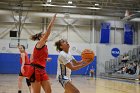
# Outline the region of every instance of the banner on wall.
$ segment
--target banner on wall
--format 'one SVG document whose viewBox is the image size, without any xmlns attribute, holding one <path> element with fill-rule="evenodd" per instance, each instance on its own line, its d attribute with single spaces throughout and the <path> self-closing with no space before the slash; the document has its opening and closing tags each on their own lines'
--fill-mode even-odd
<svg viewBox="0 0 140 93">
<path fill-rule="evenodd" d="M 132 24 L 126 23 L 124 26 L 124 44 L 133 44 L 133 36 L 134 26 Z"/>
<path fill-rule="evenodd" d="M 104 23 L 106 22 L 102 23 L 101 24 L 101 29 L 100 33 L 101 31 L 100 36 L 100 43 L 109 43 L 110 39 L 110 23 Z"/>
<path fill-rule="evenodd" d="M 120 54 L 120 50 L 117 48 L 112 48 L 111 53 L 112 56 L 114 57 L 118 57 Z"/>
</svg>

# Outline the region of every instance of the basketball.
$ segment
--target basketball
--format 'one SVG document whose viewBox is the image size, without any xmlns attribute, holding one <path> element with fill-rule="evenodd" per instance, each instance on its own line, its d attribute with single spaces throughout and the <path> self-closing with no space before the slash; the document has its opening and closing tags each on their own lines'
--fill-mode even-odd
<svg viewBox="0 0 140 93">
<path fill-rule="evenodd" d="M 82 60 L 89 59 L 91 59 L 93 61 L 95 55 L 93 51 L 90 49 L 84 49 L 81 54 Z"/>
</svg>

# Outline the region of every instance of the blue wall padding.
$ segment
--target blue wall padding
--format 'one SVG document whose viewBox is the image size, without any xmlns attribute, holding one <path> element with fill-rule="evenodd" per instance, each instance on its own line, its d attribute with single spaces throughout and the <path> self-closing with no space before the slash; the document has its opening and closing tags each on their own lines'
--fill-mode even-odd
<svg viewBox="0 0 140 93">
<path fill-rule="evenodd" d="M 3 74 L 14 74 L 19 73 L 20 69 L 20 62 L 19 64 L 20 55 L 18 54 L 14 54 L 0 53 L 0 73 Z"/>
<path fill-rule="evenodd" d="M 56 74 L 57 70 L 57 61 L 58 55 L 49 55 L 49 57 L 53 59 L 52 60 L 51 62 L 47 62 L 46 66 L 46 70 L 48 74 Z"/>
<path fill-rule="evenodd" d="M 20 63 L 19 59 L 20 61 L 20 56 L 19 54 L 5 53 L 0 53 L 0 74 L 18 74 L 20 70 Z M 47 62 L 46 70 L 48 74 L 56 74 L 57 70 L 57 59 L 58 55 L 50 55 L 48 56 L 52 58 L 52 61 L 51 62 Z M 83 68 L 76 71 L 73 71 L 72 74 L 76 75 L 81 74 L 79 75 L 89 74 L 89 70 L 91 66 L 95 66 L 94 67 L 96 71 L 96 58 L 95 56 L 94 60 L 95 61 L 88 66 Z M 76 60 L 81 60 L 81 57 L 77 55 L 74 56 Z"/>
</svg>

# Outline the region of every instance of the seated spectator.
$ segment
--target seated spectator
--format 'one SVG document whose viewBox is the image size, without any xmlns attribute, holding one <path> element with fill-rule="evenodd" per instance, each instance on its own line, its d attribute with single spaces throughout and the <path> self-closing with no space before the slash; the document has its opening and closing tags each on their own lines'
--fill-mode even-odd
<svg viewBox="0 0 140 93">
<path fill-rule="evenodd" d="M 140 80 L 140 65 L 139 63 L 138 69 L 139 73 L 138 71 L 138 78 L 135 80 Z"/>
<path fill-rule="evenodd" d="M 90 73 L 90 77 L 93 78 L 94 76 L 94 67 L 92 66 L 89 72 Z"/>
<path fill-rule="evenodd" d="M 130 63 L 128 67 L 128 70 L 125 72 L 132 75 L 135 74 L 135 65 L 134 67 L 133 63 Z"/>
<path fill-rule="evenodd" d="M 134 68 L 133 66 L 134 75 L 136 73 L 137 69 L 137 63 L 135 62 L 137 62 L 136 60 L 133 64 Z"/>
<path fill-rule="evenodd" d="M 121 74 L 122 74 L 126 73 L 128 69 L 128 65 L 125 66 L 120 68 L 117 72 Z"/>
<path fill-rule="evenodd" d="M 128 69 L 128 65 L 127 65 L 122 69 L 122 73 L 126 73 L 126 72 Z"/>
<path fill-rule="evenodd" d="M 121 61 L 126 65 L 127 61 L 128 63 L 129 57 L 126 53 L 126 55 L 124 55 Z"/>
</svg>

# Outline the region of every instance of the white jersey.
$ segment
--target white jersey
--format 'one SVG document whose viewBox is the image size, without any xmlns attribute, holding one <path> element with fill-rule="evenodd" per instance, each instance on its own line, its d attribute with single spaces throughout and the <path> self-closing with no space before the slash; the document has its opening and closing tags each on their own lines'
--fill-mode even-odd
<svg viewBox="0 0 140 93">
<path fill-rule="evenodd" d="M 70 69 L 65 66 L 66 64 L 72 62 L 70 61 L 75 60 L 73 56 L 69 53 L 67 53 L 63 51 L 61 51 L 58 57 L 58 62 L 57 66 L 58 64 L 57 69 L 57 79 L 59 75 L 63 75 L 68 77 L 69 80 L 71 80 L 70 76 L 71 74 L 71 69 Z"/>
</svg>

